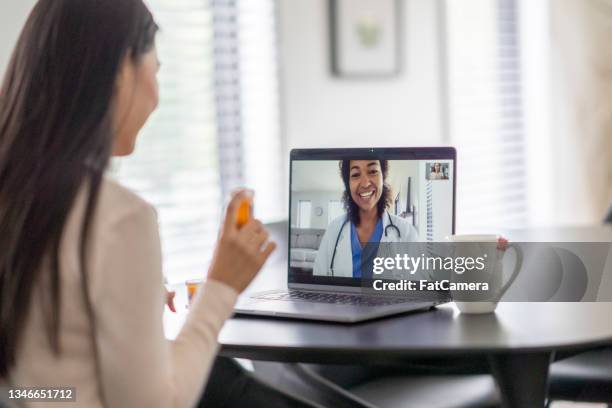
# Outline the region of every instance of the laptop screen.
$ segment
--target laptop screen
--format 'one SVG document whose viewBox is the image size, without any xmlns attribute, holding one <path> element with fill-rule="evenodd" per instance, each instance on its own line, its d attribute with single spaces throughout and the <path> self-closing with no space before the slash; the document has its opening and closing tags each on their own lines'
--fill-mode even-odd
<svg viewBox="0 0 612 408">
<path fill-rule="evenodd" d="M 456 155 L 454 148 L 376 148 L 372 149 L 300 149 L 291 151 L 290 176 L 289 263 L 289 283 L 360 286 L 359 254 L 367 242 L 437 242 L 454 233 L 455 183 Z"/>
</svg>

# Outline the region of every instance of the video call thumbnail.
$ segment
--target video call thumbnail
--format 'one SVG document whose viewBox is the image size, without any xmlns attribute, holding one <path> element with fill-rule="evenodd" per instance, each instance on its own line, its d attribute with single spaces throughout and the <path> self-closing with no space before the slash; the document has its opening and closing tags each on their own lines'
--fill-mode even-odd
<svg viewBox="0 0 612 408">
<path fill-rule="evenodd" d="M 368 255 L 363 252 L 374 242 L 429 242 L 442 241 L 445 236 L 452 234 L 453 222 L 453 162 L 448 160 L 296 160 L 292 162 L 290 230 L 290 271 L 301 275 L 357 278 L 361 278 L 361 260 Z"/>
</svg>

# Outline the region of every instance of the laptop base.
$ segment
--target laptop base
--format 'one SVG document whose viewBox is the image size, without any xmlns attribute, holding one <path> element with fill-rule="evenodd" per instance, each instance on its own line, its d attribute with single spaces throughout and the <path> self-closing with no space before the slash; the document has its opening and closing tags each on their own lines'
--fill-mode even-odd
<svg viewBox="0 0 612 408">
<path fill-rule="evenodd" d="M 447 300 L 431 301 L 410 300 L 400 303 L 378 306 L 370 306 L 328 303 L 320 303 L 307 301 L 285 300 L 275 300 L 256 298 L 259 296 L 287 292 L 284 290 L 264 292 L 247 297 L 240 298 L 235 308 L 235 313 L 245 315 L 266 316 L 310 320 L 349 323 L 355 323 L 403 313 L 428 309 L 447 302 Z"/>
</svg>

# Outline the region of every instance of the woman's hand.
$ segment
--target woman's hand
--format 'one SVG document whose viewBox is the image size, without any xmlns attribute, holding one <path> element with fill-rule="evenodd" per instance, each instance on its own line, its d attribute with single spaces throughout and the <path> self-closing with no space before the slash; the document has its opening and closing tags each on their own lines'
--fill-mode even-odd
<svg viewBox="0 0 612 408">
<path fill-rule="evenodd" d="M 228 206 L 225 218 L 209 272 L 208 277 L 228 285 L 240 293 L 245 289 L 252 280 L 276 247 L 275 242 L 268 242 L 269 234 L 259 220 L 252 219 L 240 228 L 237 225 L 237 212 L 242 200 L 248 200 L 252 206 L 253 193 L 249 190 L 238 190 L 233 196 Z"/>
<path fill-rule="evenodd" d="M 174 302 L 174 300 L 176 292 L 174 291 L 168 291 L 168 290 L 164 288 L 165 292 L 166 304 L 172 312 L 176 313 L 176 308 Z"/>
</svg>

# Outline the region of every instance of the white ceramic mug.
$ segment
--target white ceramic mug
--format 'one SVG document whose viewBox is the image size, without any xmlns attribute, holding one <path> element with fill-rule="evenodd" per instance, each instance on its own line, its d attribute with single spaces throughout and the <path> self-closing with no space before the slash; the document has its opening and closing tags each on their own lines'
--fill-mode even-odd
<svg viewBox="0 0 612 408">
<path fill-rule="evenodd" d="M 455 300 L 455 304 L 462 313 L 473 314 L 489 313 L 494 312 L 499 301 L 515 280 L 522 266 L 523 256 L 521 248 L 515 244 L 508 243 L 505 250 L 498 250 L 497 246 L 500 236 L 491 234 L 492 235 L 453 235 L 445 238 L 447 242 L 460 244 L 453 247 L 453 257 L 477 257 L 481 256 L 486 258 L 485 267 L 482 271 L 478 271 L 476 275 L 471 271 L 470 280 L 474 281 L 476 276 L 487 282 L 489 287 L 485 299 L 479 300 L 479 295 L 477 291 L 471 292 L 467 297 L 475 299 L 467 302 L 466 295 L 462 294 L 462 301 Z M 516 257 L 516 262 L 513 270 L 507 282 L 503 284 L 503 266 L 502 259 L 509 248 L 515 249 Z M 451 274 L 451 281 L 461 281 L 463 276 L 455 272 Z"/>
</svg>

